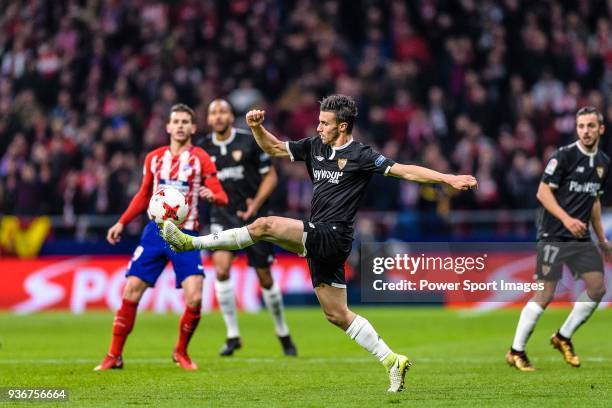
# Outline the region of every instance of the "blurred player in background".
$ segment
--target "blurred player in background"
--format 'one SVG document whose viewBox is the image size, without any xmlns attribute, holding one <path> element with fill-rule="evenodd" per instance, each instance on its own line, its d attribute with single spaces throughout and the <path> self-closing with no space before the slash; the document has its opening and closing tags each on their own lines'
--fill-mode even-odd
<svg viewBox="0 0 612 408">
<path fill-rule="evenodd" d="M 380 154 L 368 146 L 353 140 L 352 131 L 357 114 L 357 108 L 353 99 L 344 95 L 332 95 L 321 101 L 317 131 L 318 135 L 298 141 L 282 142 L 263 127 L 265 111 L 254 110 L 247 113 L 246 120 L 259 146 L 268 154 L 275 157 L 287 157 L 294 161 L 304 161 L 314 185 L 310 221 L 304 221 L 282 217 L 260 217 L 246 227 L 228 230 L 202 237 L 194 238 L 180 232 L 178 228 L 166 222 L 163 228 L 163 236 L 176 250 L 192 250 L 196 248 L 233 250 L 248 247 L 261 240 L 273 243 L 307 258 L 315 292 L 327 320 L 342 329 L 355 341 L 378 358 L 388 372 L 390 383 L 388 391 L 398 392 L 403 390 L 405 375 L 410 366 L 409 358 L 392 352 L 373 327 L 365 318 L 354 313 L 348 308 L 344 265 L 351 251 L 356 213 L 371 178 L 375 173 L 423 183 L 447 183 L 455 188 L 463 190 L 477 186 L 476 180 L 473 176 L 443 174 L 423 167 L 399 164 Z"/>
<path fill-rule="evenodd" d="M 253 221 L 256 215 L 269 215 L 266 201 L 277 185 L 278 177 L 268 155 L 262 151 L 253 139 L 249 131 L 233 128 L 234 118 L 232 109 L 228 102 L 222 99 L 217 99 L 210 103 L 208 110 L 208 124 L 214 131 L 198 143 L 210 155 L 218 170 L 218 177 L 229 198 L 228 206 L 221 207 L 213 206 L 211 210 L 211 224 L 210 229 L 212 233 L 232 228 L 238 228 Z M 274 260 L 272 243 L 262 241 L 245 249 L 249 265 L 255 269 L 262 289 L 265 304 L 272 315 L 276 332 L 285 355 L 295 356 L 297 352 L 289 334 L 289 330 L 284 318 L 282 294 L 279 285 L 272 279 L 270 266 Z M 213 252 L 213 260 L 216 270 L 215 291 L 227 330 L 226 342 L 220 352 L 221 356 L 229 356 L 241 347 L 241 343 L 237 317 L 234 287 L 229 275 L 234 253 L 224 250 L 218 250 Z"/>
<path fill-rule="evenodd" d="M 575 331 L 588 320 L 605 293 L 605 288 L 602 259 L 590 237 L 588 226 L 590 222 L 605 255 L 609 258 L 611 251 L 601 221 L 601 197 L 608 177 L 610 158 L 598 148 L 599 139 L 604 132 L 603 115 L 593 107 L 583 107 L 576 114 L 576 129 L 578 140 L 572 144 L 559 148 L 548 162 L 540 183 L 537 197 L 541 204 L 537 221 L 537 254 L 536 277 L 538 282 L 543 284 L 544 289 L 536 294 L 522 310 L 512 346 L 506 355 L 507 363 L 522 371 L 535 371 L 525 352 L 525 346 L 541 314 L 553 299 L 556 287 L 561 277 L 563 264 L 567 265 L 576 279 L 580 278 L 584 281 L 586 289 L 577 299 L 569 316 L 560 328 L 551 338 L 551 345 L 559 350 L 566 362 L 575 367 L 580 367 L 580 361 L 574 350 L 571 338 Z"/>
<path fill-rule="evenodd" d="M 172 262 L 176 277 L 176 288 L 183 288 L 186 307 L 179 324 L 179 337 L 172 358 L 182 369 L 195 370 L 197 366 L 187 354 L 187 346 L 199 322 L 201 314 L 201 301 L 204 275 L 199 251 L 191 251 L 179 254 L 169 249 L 161 237 L 157 225 L 152 221 L 145 226 L 139 245 L 136 249 L 128 266 L 127 279 L 123 294 L 122 305 L 116 313 L 112 333 L 112 340 L 109 351 L 101 364 L 95 367 L 96 371 L 123 367 L 122 352 L 126 340 L 134 325 L 138 303 L 148 287 L 153 287 L 168 261 Z M 118 222 L 108 230 L 107 239 L 113 245 L 119 241 L 125 225 L 147 209 L 149 200 L 154 191 L 165 186 L 175 187 L 186 196 L 189 210 L 187 217 L 181 226 L 187 234 L 197 235 L 198 226 L 198 199 L 202 198 L 218 205 L 227 205 L 228 199 L 217 177 L 215 165 L 205 151 L 192 145 L 191 139 L 196 129 L 193 109 L 183 104 L 172 106 L 166 128 L 170 136 L 170 144 L 152 151 L 145 158 L 142 183 L 140 188 Z"/>
</svg>

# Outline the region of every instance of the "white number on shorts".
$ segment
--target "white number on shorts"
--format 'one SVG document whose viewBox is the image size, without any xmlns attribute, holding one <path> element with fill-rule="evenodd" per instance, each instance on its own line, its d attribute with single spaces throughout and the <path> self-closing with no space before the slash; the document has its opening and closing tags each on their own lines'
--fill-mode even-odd
<svg viewBox="0 0 612 408">
<path fill-rule="evenodd" d="M 557 256 L 559 251 L 559 247 L 553 246 L 549 244 L 546 244 L 543 249 L 544 253 L 544 257 L 543 259 L 544 263 L 553 264 Z"/>
</svg>

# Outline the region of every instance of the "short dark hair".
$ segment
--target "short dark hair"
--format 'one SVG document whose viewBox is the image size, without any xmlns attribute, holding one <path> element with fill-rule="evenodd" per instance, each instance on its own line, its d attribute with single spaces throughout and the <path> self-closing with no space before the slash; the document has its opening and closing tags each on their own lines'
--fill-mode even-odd
<svg viewBox="0 0 612 408">
<path fill-rule="evenodd" d="M 211 106 L 215 103 L 220 103 L 226 105 L 229 109 L 231 114 L 234 115 L 235 115 L 233 106 L 225 99 L 221 98 L 216 98 L 209 103 L 207 111 L 210 111 Z"/>
<path fill-rule="evenodd" d="M 580 108 L 576 113 L 576 120 L 579 116 L 591 114 L 595 114 L 597 117 L 598 122 L 600 125 L 604 123 L 604 119 L 603 115 L 598 109 L 593 106 L 587 106 Z"/>
<path fill-rule="evenodd" d="M 168 123 L 170 120 L 170 118 L 173 112 L 185 112 L 189 114 L 191 119 L 192 123 L 195 123 L 195 114 L 192 108 L 187 105 L 182 103 L 178 103 L 178 104 L 173 105 L 170 110 L 168 117 Z"/>
<path fill-rule="evenodd" d="M 336 117 L 336 122 L 339 124 L 343 122 L 347 122 L 347 133 L 351 133 L 358 111 L 355 102 L 352 97 L 346 95 L 337 94 L 326 97 L 320 102 L 320 111 L 333 112 Z"/>
</svg>

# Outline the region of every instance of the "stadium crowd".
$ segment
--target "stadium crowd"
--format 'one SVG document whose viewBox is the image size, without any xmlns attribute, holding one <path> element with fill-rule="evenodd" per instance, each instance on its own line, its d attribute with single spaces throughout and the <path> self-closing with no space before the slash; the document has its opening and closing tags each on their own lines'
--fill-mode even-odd
<svg viewBox="0 0 612 408">
<path fill-rule="evenodd" d="M 117 214 L 125 209 L 139 182 L 145 152 L 168 142 L 164 124 L 170 105 L 180 101 L 195 107 L 199 128 L 205 132 L 207 104 L 216 97 L 226 97 L 234 107 L 239 125 L 250 106 L 264 107 L 268 111 L 266 127 L 291 140 L 315 134 L 319 98 L 334 92 L 352 95 L 360 106 L 356 138 L 373 144 L 387 156 L 407 162 L 422 163 L 437 170 L 476 174 L 480 183 L 478 191 L 453 195 L 445 188 L 394 182 L 381 178 L 371 185 L 364 207 L 379 210 L 415 210 L 444 214 L 450 208 L 485 209 L 536 207 L 535 195 L 544 160 L 556 146 L 573 141 L 574 115 L 578 105 L 595 105 L 612 123 L 612 1 L 431 0 L 405 1 L 299 0 L 170 1 L 146 0 L 19 0 L 0 4 L 0 214 L 62 214 L 68 218 L 82 213 Z M 303 167 L 279 162 L 283 179 L 276 198 L 283 211 L 308 212 L 312 186 Z M 603 149 L 611 151 L 610 137 L 604 137 Z"/>
</svg>

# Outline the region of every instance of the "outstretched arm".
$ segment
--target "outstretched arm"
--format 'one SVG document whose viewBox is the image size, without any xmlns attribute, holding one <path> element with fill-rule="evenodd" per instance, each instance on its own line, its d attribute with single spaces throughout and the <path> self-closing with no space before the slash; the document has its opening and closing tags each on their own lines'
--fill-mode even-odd
<svg viewBox="0 0 612 408">
<path fill-rule="evenodd" d="M 281 141 L 275 136 L 263 127 L 263 123 L 265 115 L 265 111 L 261 110 L 251 110 L 246 115 L 246 121 L 252 132 L 257 143 L 264 152 L 273 157 L 289 157 L 289 151 L 288 153 L 286 142 Z"/>
<path fill-rule="evenodd" d="M 413 165 L 407 165 L 396 163 L 392 165 L 387 174 L 391 176 L 414 182 L 425 183 L 444 183 L 448 184 L 454 188 L 460 190 L 466 190 L 478 187 L 476 178 L 470 175 L 454 175 L 441 173 L 424 167 Z"/>
</svg>

